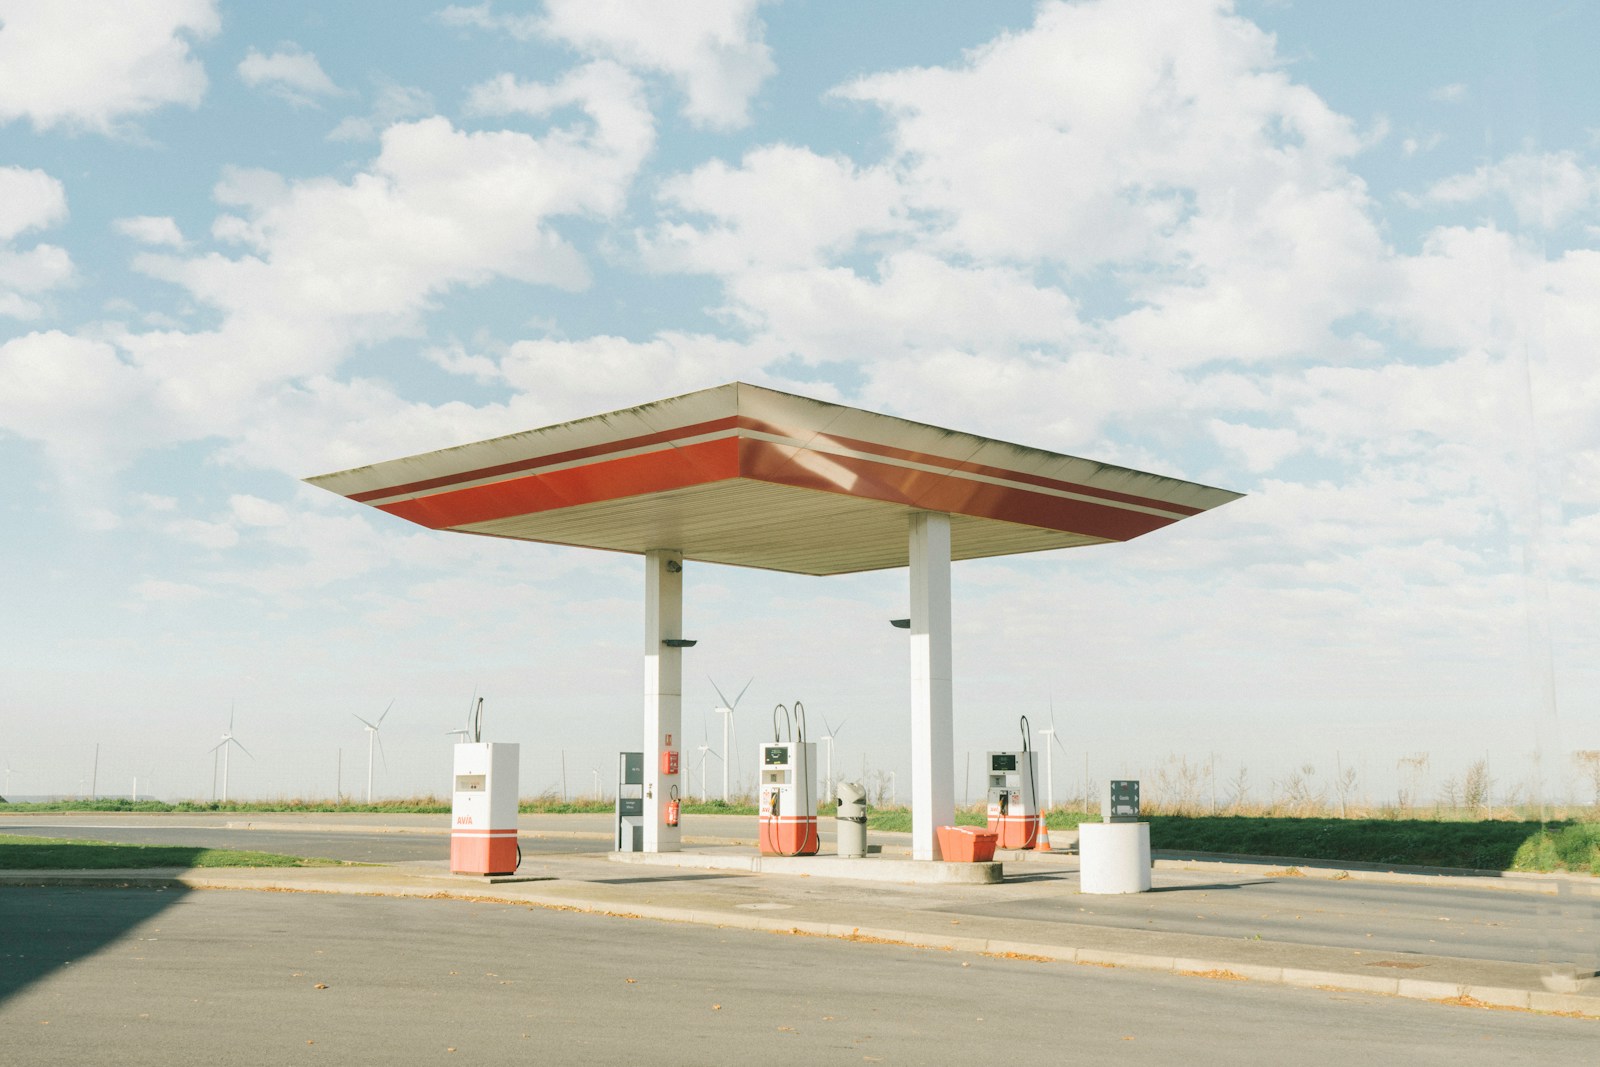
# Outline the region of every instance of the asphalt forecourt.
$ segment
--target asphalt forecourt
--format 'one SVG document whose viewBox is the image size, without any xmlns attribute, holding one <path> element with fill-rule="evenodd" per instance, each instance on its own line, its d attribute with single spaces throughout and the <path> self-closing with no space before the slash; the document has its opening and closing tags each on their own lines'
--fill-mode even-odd
<svg viewBox="0 0 1600 1067">
<path fill-rule="evenodd" d="M 323 894 L 193 892 L 171 887 L 112 891 L 82 888 L 0 889 L 0 1023 L 7 1065 L 512 1063 L 787 1064 L 1107 1063 L 1247 1066 L 1385 1060 L 1413 1065 L 1594 1062 L 1600 1023 L 1517 1012 L 1469 1010 L 1389 997 L 1058 963 L 1015 954 L 952 952 L 688 924 L 626 920 L 516 904 Z"/>
<path fill-rule="evenodd" d="M 1079 895 L 1075 858 L 1059 854 L 1007 864 L 1005 882 L 994 885 L 916 885 L 634 866 L 609 862 L 605 854 L 528 851 L 516 882 L 451 876 L 443 859 L 341 867 L 2 872 L 0 886 L 82 885 L 274 890 L 329 894 L 473 899 L 752 931 L 790 933 L 1272 984 L 1328 988 L 1428 1000 L 1600 1017 L 1600 983 L 1592 979 L 1600 902 L 1593 879 L 1559 875 L 1509 879 L 1394 871 L 1382 880 L 1244 862 L 1163 861 L 1156 866 L 1154 892 L 1126 897 Z M 706 845 L 700 851 L 735 850 L 749 846 Z M 326 833 L 335 842 L 351 833 L 347 827 Z"/>
</svg>

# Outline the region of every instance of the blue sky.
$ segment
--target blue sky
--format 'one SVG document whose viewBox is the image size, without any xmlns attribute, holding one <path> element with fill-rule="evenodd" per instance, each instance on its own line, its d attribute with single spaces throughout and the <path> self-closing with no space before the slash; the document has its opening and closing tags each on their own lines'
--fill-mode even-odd
<svg viewBox="0 0 1600 1067">
<path fill-rule="evenodd" d="M 1057 796 L 1111 773 L 1149 778 L 1182 757 L 1265 799 L 1293 768 L 1355 769 L 1371 800 L 1391 799 L 1424 753 L 1430 790 L 1487 756 L 1500 794 L 1533 795 L 1531 754 L 1542 752 L 1548 794 L 1570 787 L 1572 751 L 1600 748 L 1600 300 L 1600 78 L 1588 53 L 1600 16 L 1591 5 L 1221 3 L 1121 0 L 1092 3 L 277 3 L 0 1 L 0 550 L 0 754 L 16 794 L 142 789 L 173 798 L 211 795 L 214 745 L 230 715 L 254 758 L 231 763 L 234 795 L 330 794 L 365 778 L 364 716 L 388 706 L 379 793 L 442 789 L 449 730 L 481 692 L 491 735 L 524 743 L 524 791 L 585 790 L 639 734 L 642 564 L 628 557 L 429 534 L 304 486 L 302 477 L 743 380 L 1248 492 L 1244 501 L 1130 544 L 955 567 L 958 794 L 967 752 L 1012 746 L 1018 714 L 1058 725 Z M 881 781 L 908 771 L 904 639 L 883 622 L 905 609 L 903 573 L 819 580 L 699 566 L 688 575 L 685 731 L 720 747 L 710 677 L 735 690 L 750 678 L 736 767 L 779 700 L 839 723 L 838 764 Z"/>
</svg>

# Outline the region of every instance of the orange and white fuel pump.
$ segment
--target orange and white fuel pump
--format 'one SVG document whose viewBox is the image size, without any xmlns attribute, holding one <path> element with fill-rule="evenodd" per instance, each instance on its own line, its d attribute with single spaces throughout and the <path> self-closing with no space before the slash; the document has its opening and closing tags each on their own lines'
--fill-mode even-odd
<svg viewBox="0 0 1600 1067">
<path fill-rule="evenodd" d="M 783 856 L 814 855 L 820 850 L 820 839 L 817 820 L 817 792 L 815 770 L 816 744 L 804 741 L 804 707 L 797 701 L 794 706 L 795 718 L 791 719 L 787 708 L 780 704 L 774 708 L 774 740 L 760 746 L 759 846 L 762 854 Z M 789 738 L 784 740 L 778 724 L 780 711 L 789 730 Z"/>
<path fill-rule="evenodd" d="M 1024 715 L 1021 719 L 1022 747 L 1020 751 L 987 753 L 988 767 L 988 789 L 987 828 L 997 833 L 997 848 L 1031 850 L 1038 844 L 1041 817 L 1036 801 L 1035 781 L 1030 732 L 1027 719 Z"/>
<path fill-rule="evenodd" d="M 514 873 L 521 862 L 517 838 L 519 743 L 466 742 L 454 745 L 454 776 L 450 868 L 453 873 L 491 875 Z"/>
</svg>

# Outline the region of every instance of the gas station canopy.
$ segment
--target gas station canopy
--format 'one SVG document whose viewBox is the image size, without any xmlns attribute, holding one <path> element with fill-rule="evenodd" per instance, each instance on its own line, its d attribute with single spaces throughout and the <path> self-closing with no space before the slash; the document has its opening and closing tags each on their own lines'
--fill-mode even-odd
<svg viewBox="0 0 1600 1067">
<path fill-rule="evenodd" d="M 643 806 L 637 817 L 638 849 L 647 852 L 679 852 L 682 714 L 682 630 L 684 559 L 820 575 L 903 567 L 909 568 L 908 650 L 911 670 L 912 856 L 919 861 L 941 857 L 935 829 L 954 825 L 950 564 L 957 560 L 1128 540 L 1235 499 L 1239 494 L 738 383 L 734 383 L 612 413 L 309 479 L 322 488 L 433 529 L 642 554 L 645 573 Z M 764 791 L 763 819 L 785 825 L 816 822 L 814 794 L 792 810 Z M 808 757 L 796 756 L 795 782 L 813 779 Z"/>
<path fill-rule="evenodd" d="M 641 554 L 670 546 L 686 559 L 816 575 L 908 566 L 907 517 L 928 511 L 950 515 L 950 558 L 957 560 L 1125 541 L 1235 499 L 1241 494 L 733 382 L 634 408 L 308 479 L 313 484 L 429 528 Z"/>
</svg>

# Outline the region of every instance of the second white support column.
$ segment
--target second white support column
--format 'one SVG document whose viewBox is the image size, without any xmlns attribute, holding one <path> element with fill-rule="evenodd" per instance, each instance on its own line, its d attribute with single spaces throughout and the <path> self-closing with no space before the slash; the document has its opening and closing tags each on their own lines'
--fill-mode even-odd
<svg viewBox="0 0 1600 1067">
<path fill-rule="evenodd" d="M 912 780 L 912 858 L 931 861 L 941 858 L 936 832 L 937 826 L 954 824 L 953 690 L 951 623 L 951 540 L 949 515 L 923 512 L 911 515 L 909 527 Z"/>
<path fill-rule="evenodd" d="M 681 773 L 667 773 L 666 752 L 678 752 L 681 766 L 682 741 L 681 728 L 682 649 L 663 642 L 682 638 L 682 556 L 677 551 L 653 550 L 645 554 L 646 567 L 644 717 L 644 852 L 678 852 L 681 847 L 680 826 L 667 824 L 667 803 L 676 788 L 681 799 Z"/>
</svg>

